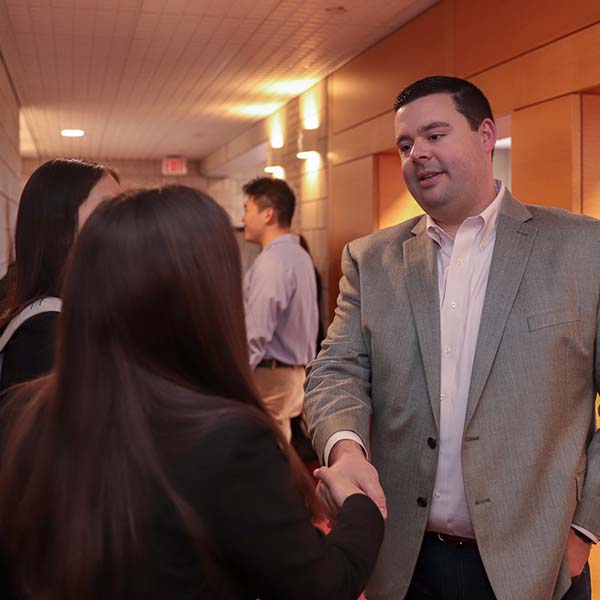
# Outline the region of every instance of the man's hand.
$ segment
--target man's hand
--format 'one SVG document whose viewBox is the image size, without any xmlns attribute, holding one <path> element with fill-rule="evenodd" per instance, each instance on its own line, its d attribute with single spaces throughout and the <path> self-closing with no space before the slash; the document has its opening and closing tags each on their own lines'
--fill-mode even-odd
<svg viewBox="0 0 600 600">
<path fill-rule="evenodd" d="M 570 576 L 571 578 L 579 576 L 582 572 L 589 557 L 591 548 L 591 542 L 586 542 L 576 535 L 572 528 L 570 528 L 567 543 L 567 553 L 569 565 Z"/>
<path fill-rule="evenodd" d="M 341 503 L 337 502 L 343 495 L 343 490 L 356 492 L 361 491 L 370 497 L 378 507 L 383 517 L 387 518 L 386 498 L 380 484 L 377 470 L 366 460 L 363 450 L 360 445 L 351 440 L 341 440 L 335 444 L 329 456 L 330 467 L 322 472 L 326 477 L 319 476 L 319 469 L 315 474 L 317 478 L 321 479 L 317 488 L 317 492 L 325 504 L 332 517 L 336 514 Z M 333 491 L 337 481 L 338 490 Z"/>
</svg>

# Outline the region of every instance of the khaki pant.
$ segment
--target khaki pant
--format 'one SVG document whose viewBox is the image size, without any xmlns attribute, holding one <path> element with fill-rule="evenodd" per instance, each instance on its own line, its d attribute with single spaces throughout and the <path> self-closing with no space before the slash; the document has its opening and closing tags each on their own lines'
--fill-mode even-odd
<svg viewBox="0 0 600 600">
<path fill-rule="evenodd" d="M 254 378 L 261 398 L 267 410 L 280 426 L 287 440 L 291 441 L 291 430 L 290 419 L 302 413 L 303 406 L 303 386 L 305 378 L 305 369 L 301 366 L 279 368 L 257 367 L 254 372 Z"/>
</svg>

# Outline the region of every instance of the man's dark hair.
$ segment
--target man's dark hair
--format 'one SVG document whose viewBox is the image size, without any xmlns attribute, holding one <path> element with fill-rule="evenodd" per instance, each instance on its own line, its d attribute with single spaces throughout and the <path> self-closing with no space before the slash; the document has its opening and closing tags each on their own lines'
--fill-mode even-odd
<svg viewBox="0 0 600 600">
<path fill-rule="evenodd" d="M 405 88 L 397 97 L 394 104 L 394 112 L 413 101 L 434 94 L 448 94 L 452 97 L 456 110 L 466 118 L 470 127 L 475 132 L 485 118 L 494 119 L 489 102 L 481 90 L 469 81 L 459 78 L 447 76 L 430 76 L 415 82 Z"/>
<path fill-rule="evenodd" d="M 244 185 L 243 190 L 246 195 L 252 196 L 258 208 L 261 211 L 268 207 L 273 208 L 277 216 L 277 222 L 280 227 L 290 227 L 295 208 L 295 197 L 293 192 L 288 184 L 284 180 L 267 177 L 257 177 Z"/>
</svg>

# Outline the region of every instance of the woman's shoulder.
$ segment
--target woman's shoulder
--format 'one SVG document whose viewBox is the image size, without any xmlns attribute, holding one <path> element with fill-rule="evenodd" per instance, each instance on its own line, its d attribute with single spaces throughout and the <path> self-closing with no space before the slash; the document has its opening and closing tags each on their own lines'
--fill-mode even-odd
<svg viewBox="0 0 600 600">
<path fill-rule="evenodd" d="M 9 353 L 15 351 L 21 352 L 26 351 L 29 353 L 41 353 L 46 354 L 49 349 L 53 349 L 59 315 L 59 313 L 54 311 L 37 314 L 29 318 L 18 326 L 6 344 L 4 350 Z"/>
<path fill-rule="evenodd" d="M 20 325 L 13 335 L 13 339 L 36 335 L 44 334 L 48 333 L 54 335 L 56 330 L 56 326 L 59 318 L 59 313 L 54 311 L 49 311 L 47 312 L 39 313 L 29 318 Z"/>
<path fill-rule="evenodd" d="M 3 350 L 4 356 L 0 381 L 0 389 L 4 390 L 13 385 L 34 379 L 49 372 L 53 366 L 55 350 L 55 341 L 58 316 L 58 312 L 44 312 L 31 317 L 21 324 L 11 337 Z"/>
<path fill-rule="evenodd" d="M 219 499 L 223 491 L 230 488 L 232 481 L 238 481 L 251 471 L 270 470 L 274 461 L 278 463 L 285 458 L 274 432 L 268 421 L 257 410 L 247 410 L 243 407 L 229 406 L 221 404 L 217 409 L 209 409 L 202 428 L 194 434 L 190 431 L 184 434 L 186 440 L 178 444 L 179 448 L 175 453 L 169 453 L 169 470 L 174 484 L 185 496 L 198 502 L 204 503 L 208 501 L 204 491 L 208 489 Z"/>
<path fill-rule="evenodd" d="M 278 448 L 277 436 L 268 416 L 257 409 L 241 402 L 220 397 L 202 395 L 195 400 L 192 414 L 188 413 L 189 417 L 184 425 L 179 421 L 175 422 L 168 437 L 169 441 L 165 449 L 174 452 L 173 456 L 177 461 L 192 462 L 197 465 L 205 465 L 209 470 L 216 463 L 224 463 L 248 449 L 252 451 L 262 451 L 266 448 Z"/>
<path fill-rule="evenodd" d="M 235 401 L 219 399 L 217 407 L 212 415 L 207 417 L 204 438 L 205 442 L 217 445 L 220 453 L 231 453 L 240 445 L 245 445 L 261 440 L 276 443 L 276 436 L 267 416 L 254 407 L 247 406 Z"/>
</svg>

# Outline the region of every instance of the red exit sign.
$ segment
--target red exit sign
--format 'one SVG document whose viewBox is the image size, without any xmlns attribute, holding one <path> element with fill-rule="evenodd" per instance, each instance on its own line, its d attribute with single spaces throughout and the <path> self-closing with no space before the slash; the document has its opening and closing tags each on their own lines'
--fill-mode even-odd
<svg viewBox="0 0 600 600">
<path fill-rule="evenodd" d="M 185 175 L 188 173 L 187 168 L 187 159 L 183 157 L 179 156 L 167 156 L 162 159 L 162 174 L 167 176 L 172 175 Z"/>
</svg>

